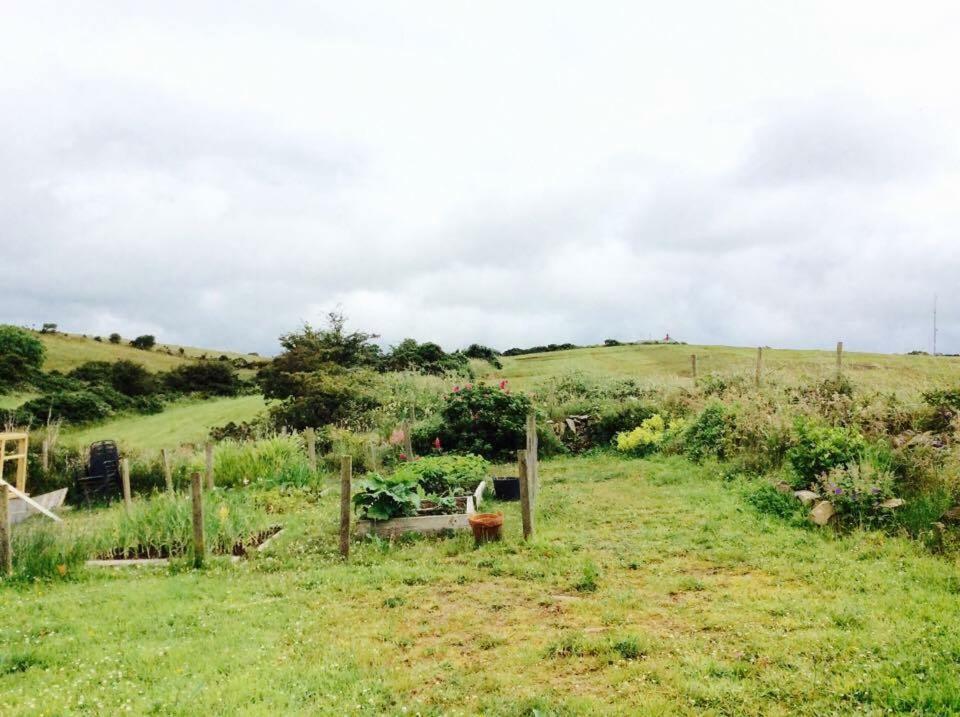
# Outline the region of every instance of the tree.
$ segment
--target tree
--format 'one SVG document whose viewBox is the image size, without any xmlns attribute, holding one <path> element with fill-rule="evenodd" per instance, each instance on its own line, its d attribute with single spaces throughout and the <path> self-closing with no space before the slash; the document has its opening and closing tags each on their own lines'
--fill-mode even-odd
<svg viewBox="0 0 960 717">
<path fill-rule="evenodd" d="M 111 333 L 108 339 L 111 344 L 119 344 L 122 339 L 121 335 L 118 333 Z"/>
<path fill-rule="evenodd" d="M 483 360 L 488 362 L 498 369 L 502 368 L 502 364 L 499 358 L 499 352 L 487 346 L 473 343 L 462 353 L 469 358 Z"/>
<path fill-rule="evenodd" d="M 0 390 L 8 389 L 28 381 L 40 371 L 45 354 L 45 348 L 42 342 L 29 332 L 14 326 L 6 325 L 0 325 Z"/>
<path fill-rule="evenodd" d="M 415 339 L 407 338 L 393 348 L 389 354 L 382 359 L 382 370 L 393 371 L 417 371 L 428 374 L 439 375 L 449 371 L 465 373 L 469 371 L 467 358 L 464 353 L 457 352 L 450 354 L 446 353 L 438 344 L 431 342 L 418 343 Z"/>
<path fill-rule="evenodd" d="M 57 333 L 58 325 L 55 323 L 43 323 L 41 329 L 41 333 L 48 334 L 53 334 Z"/>
<path fill-rule="evenodd" d="M 271 411 L 276 422 L 296 428 L 315 427 L 331 423 L 358 422 L 367 411 L 378 405 L 373 368 L 377 368 L 381 359 L 380 348 L 371 342 L 375 335 L 362 332 L 346 332 L 343 314 L 334 312 L 328 315 L 328 328 L 316 329 L 306 323 L 300 330 L 279 337 L 283 352 L 258 371 L 258 378 L 265 397 L 284 401 Z"/>
<path fill-rule="evenodd" d="M 130 345 L 141 350 L 150 350 L 155 346 L 156 342 L 154 335 L 141 335 L 130 341 Z"/>
</svg>

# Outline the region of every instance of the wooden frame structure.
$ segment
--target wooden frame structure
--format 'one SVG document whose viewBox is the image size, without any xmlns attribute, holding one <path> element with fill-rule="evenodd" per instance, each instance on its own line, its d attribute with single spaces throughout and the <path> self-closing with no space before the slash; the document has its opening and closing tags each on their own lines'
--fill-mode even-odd
<svg viewBox="0 0 960 717">
<path fill-rule="evenodd" d="M 28 437 L 26 432 L 0 432 L 0 479 L 3 479 L 3 470 L 7 462 L 16 461 L 15 478 L 15 488 L 21 493 L 25 492 L 27 471 Z M 13 454 L 7 455 L 7 443 L 17 443 Z"/>
</svg>

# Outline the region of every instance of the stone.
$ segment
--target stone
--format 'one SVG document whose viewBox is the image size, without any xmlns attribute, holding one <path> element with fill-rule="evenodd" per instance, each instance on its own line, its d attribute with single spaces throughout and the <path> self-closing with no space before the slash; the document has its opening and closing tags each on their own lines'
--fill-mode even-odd
<svg viewBox="0 0 960 717">
<path fill-rule="evenodd" d="M 882 508 L 893 509 L 899 508 L 904 505 L 905 501 L 900 498 L 891 498 L 878 505 Z"/>
<path fill-rule="evenodd" d="M 788 482 L 784 481 L 780 481 L 775 484 L 775 488 L 781 493 L 788 494 L 792 492 L 792 488 Z"/>
<path fill-rule="evenodd" d="M 819 501 L 810 512 L 810 517 L 811 521 L 820 526 L 826 526 L 835 515 L 835 510 L 832 504 L 828 501 Z"/>
<path fill-rule="evenodd" d="M 820 498 L 819 494 L 808 490 L 794 491 L 794 495 L 804 506 L 809 505 L 816 501 Z"/>
<path fill-rule="evenodd" d="M 945 512 L 940 518 L 940 522 L 947 524 L 955 524 L 960 523 L 960 505 L 958 505 Z"/>
</svg>

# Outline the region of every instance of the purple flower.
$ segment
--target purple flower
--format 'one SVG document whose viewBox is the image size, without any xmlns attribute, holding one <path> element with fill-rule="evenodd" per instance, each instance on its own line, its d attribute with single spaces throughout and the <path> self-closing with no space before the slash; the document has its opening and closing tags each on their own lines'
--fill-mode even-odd
<svg viewBox="0 0 960 717">
<path fill-rule="evenodd" d="M 841 495 L 843 492 L 844 491 L 840 488 L 838 487 L 834 489 L 833 493 L 836 495 Z"/>
</svg>

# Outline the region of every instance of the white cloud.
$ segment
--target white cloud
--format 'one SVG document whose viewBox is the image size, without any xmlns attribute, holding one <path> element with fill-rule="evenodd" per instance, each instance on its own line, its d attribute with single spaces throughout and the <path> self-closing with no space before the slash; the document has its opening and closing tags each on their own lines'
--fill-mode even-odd
<svg viewBox="0 0 960 717">
<path fill-rule="evenodd" d="M 155 331 L 163 340 L 269 353 L 278 335 L 340 303 L 356 324 L 394 342 L 408 335 L 456 346 L 479 341 L 499 346 L 671 335 L 696 342 L 825 346 L 842 337 L 850 348 L 899 351 L 928 346 L 931 294 L 941 293 L 941 348 L 960 351 L 956 188 L 960 179 L 960 99 L 950 88 L 960 53 L 953 36 L 960 10 L 953 2 L 902 8 L 863 2 L 786 4 L 743 0 L 735 3 L 600 3 L 589 8 L 550 3 L 344 3 L 178 2 L 155 4 L 8 2 L 0 32 L 0 243 L 17 270 L 6 273 L 0 321 L 47 322 L 90 333 Z"/>
</svg>

